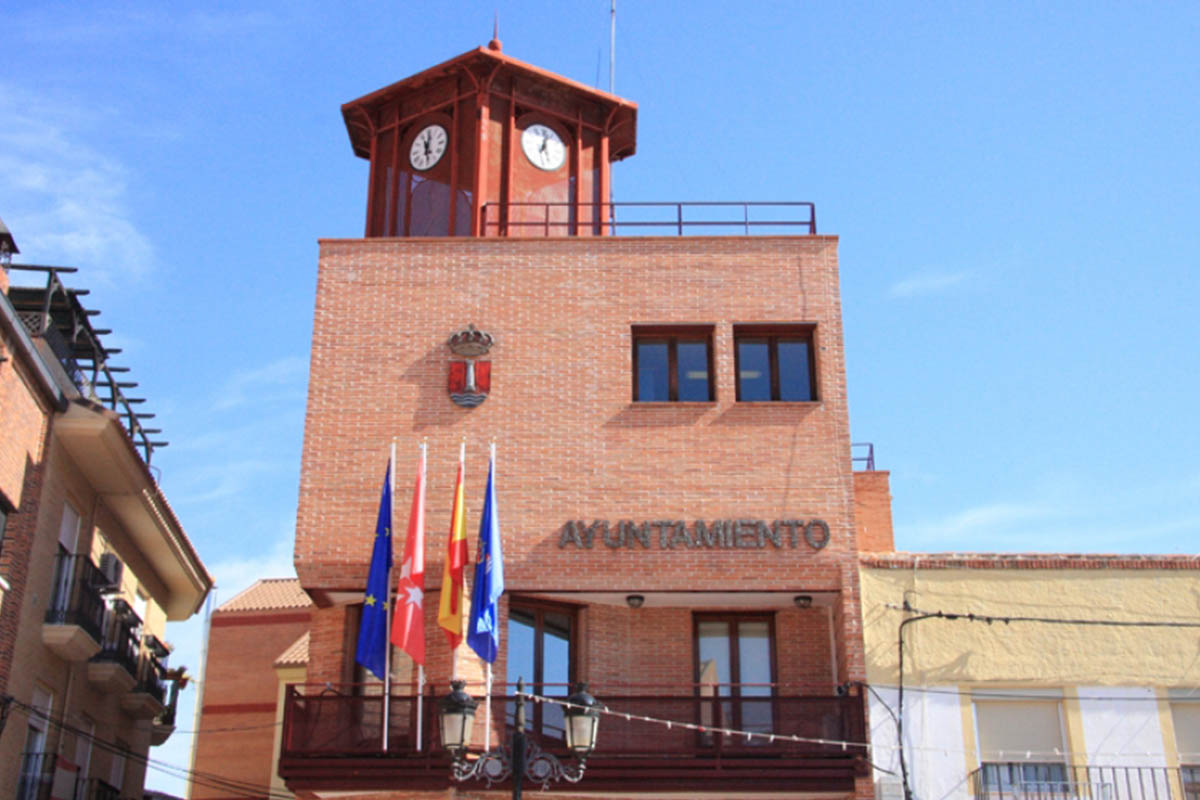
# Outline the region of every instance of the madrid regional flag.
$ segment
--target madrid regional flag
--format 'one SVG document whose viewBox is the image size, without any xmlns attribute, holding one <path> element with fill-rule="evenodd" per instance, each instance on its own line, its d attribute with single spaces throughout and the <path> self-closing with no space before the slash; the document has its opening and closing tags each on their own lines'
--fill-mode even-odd
<svg viewBox="0 0 1200 800">
<path fill-rule="evenodd" d="M 391 636 L 391 642 L 406 652 L 418 665 L 424 665 L 425 653 L 423 601 L 424 581 L 425 476 L 426 470 L 426 454 L 423 446 L 419 470 L 414 489 L 411 512 L 397 588 Z"/>
</svg>

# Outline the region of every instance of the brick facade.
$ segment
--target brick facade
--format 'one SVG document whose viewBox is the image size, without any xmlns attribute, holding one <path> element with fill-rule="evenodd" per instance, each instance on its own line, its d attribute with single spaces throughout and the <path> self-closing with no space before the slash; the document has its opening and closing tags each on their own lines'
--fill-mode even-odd
<svg viewBox="0 0 1200 800">
<path fill-rule="evenodd" d="M 856 482 L 850 460 L 836 236 L 799 237 L 325 240 L 321 247 L 295 553 L 298 575 L 320 607 L 313 612 L 308 682 L 343 682 L 352 677 L 357 613 L 366 579 L 382 474 L 391 441 L 398 442 L 396 525 L 406 520 L 420 441 L 428 441 L 426 580 L 427 676 L 445 688 L 451 660 L 435 616 L 459 443 L 466 440 L 467 533 L 473 560 L 490 443 L 497 446 L 497 488 L 507 586 L 500 610 L 503 629 L 511 601 L 552 601 L 576 609 L 575 676 L 600 687 L 658 686 L 689 694 L 696 679 L 694 626 L 698 613 L 757 612 L 772 620 L 778 690 L 832 695 L 835 685 L 864 678 L 857 568 L 860 530 L 874 542 L 891 539 L 886 474 L 865 488 L 856 508 Z M 748 323 L 813 324 L 817 400 L 811 402 L 736 402 L 734 326 Z M 632 402 L 633 327 L 672 324 L 711 326 L 715 401 L 708 403 Z M 471 323 L 493 335 L 491 394 L 477 409 L 459 408 L 448 397 L 449 337 Z M 672 521 L 761 521 L 822 519 L 829 527 L 828 542 L 818 549 L 783 527 L 779 546 L 736 533 L 730 547 L 705 547 L 673 539 Z M 613 548 L 596 532 L 590 547 L 568 540 L 564 525 L 648 521 L 648 548 L 632 538 Z M 457 674 L 473 681 L 483 678 L 480 663 L 463 647 Z M 623 599 L 634 592 L 648 597 L 644 608 L 629 608 Z M 494 674 L 503 682 L 507 667 L 504 640 Z M 791 598 L 801 594 L 816 598 L 810 608 L 796 608 Z M 858 779 L 855 794 L 869 796 L 871 780 Z"/>
<path fill-rule="evenodd" d="M 199 775 L 214 775 L 253 786 L 266 787 L 271 784 L 278 686 L 274 665 L 279 655 L 309 629 L 311 613 L 306 609 L 285 608 L 253 612 L 217 611 L 212 614 L 204 676 L 204 700 L 200 713 L 200 732 L 195 741 L 193 768 Z M 205 785 L 199 781 L 190 788 L 189 800 L 214 800 L 231 796 L 229 790 Z"/>
</svg>

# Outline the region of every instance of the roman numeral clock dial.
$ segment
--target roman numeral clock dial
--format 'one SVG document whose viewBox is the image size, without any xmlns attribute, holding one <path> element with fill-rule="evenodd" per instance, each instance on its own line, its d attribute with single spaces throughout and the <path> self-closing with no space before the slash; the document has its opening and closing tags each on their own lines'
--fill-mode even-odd
<svg viewBox="0 0 1200 800">
<path fill-rule="evenodd" d="M 566 155 L 566 148 L 559 134 L 548 126 L 543 124 L 532 124 L 524 130 L 521 137 L 522 150 L 531 164 L 540 169 L 547 171 L 556 171 L 564 164 Z"/>
<path fill-rule="evenodd" d="M 446 149 L 448 141 L 448 135 L 445 128 L 437 124 L 431 124 L 421 129 L 413 140 L 409 155 L 410 164 L 418 171 L 425 171 L 436 165 L 442 157 Z"/>
</svg>

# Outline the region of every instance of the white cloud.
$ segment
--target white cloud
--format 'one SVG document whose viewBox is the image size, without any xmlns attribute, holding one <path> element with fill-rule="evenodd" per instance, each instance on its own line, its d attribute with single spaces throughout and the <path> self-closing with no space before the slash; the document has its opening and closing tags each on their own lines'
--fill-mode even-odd
<svg viewBox="0 0 1200 800">
<path fill-rule="evenodd" d="M 298 356 L 287 356 L 257 368 L 239 371 L 229 378 L 221 389 L 215 401 L 214 410 L 228 410 L 248 403 L 265 393 L 275 394 L 281 389 L 303 390 L 307 384 L 308 359 Z"/>
<path fill-rule="evenodd" d="M 120 162 L 87 146 L 81 132 L 90 122 L 78 114 L 74 103 L 56 104 L 0 83 L 0 164 L 0 197 L 5 198 L 5 220 L 22 252 L 19 261 L 87 266 L 89 282 L 112 284 L 121 278 L 140 277 L 151 271 L 156 257 L 149 239 L 138 229 L 127 206 L 128 169 Z"/>
<path fill-rule="evenodd" d="M 889 295 L 894 298 L 904 298 L 942 293 L 963 283 L 971 275 L 967 270 L 957 272 L 924 272 L 911 275 L 893 284 L 889 290 Z"/>
</svg>

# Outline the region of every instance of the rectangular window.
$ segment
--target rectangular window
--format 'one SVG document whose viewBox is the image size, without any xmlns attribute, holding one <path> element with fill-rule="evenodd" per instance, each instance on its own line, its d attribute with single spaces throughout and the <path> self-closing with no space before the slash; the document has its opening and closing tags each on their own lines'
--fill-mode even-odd
<svg viewBox="0 0 1200 800">
<path fill-rule="evenodd" d="M 669 325 L 665 326 L 633 326 L 633 397 L 636 402 L 711 402 L 714 398 L 712 374 L 712 326 Z"/>
<path fill-rule="evenodd" d="M 1065 763 L 1059 700 L 997 700 L 974 701 L 981 766 L 982 787 L 985 796 L 998 797 L 1025 795 L 1062 796 L 1070 791 L 1070 781 Z"/>
<path fill-rule="evenodd" d="M 507 681 L 512 691 L 518 679 L 524 679 L 527 691 L 550 697 L 568 697 L 575 677 L 574 660 L 576 624 L 574 610 L 569 607 L 523 601 L 513 599 L 509 607 L 507 653 Z M 548 738 L 561 740 L 564 736 L 564 720 L 561 706 L 550 703 L 526 703 L 527 729 Z M 511 725 L 515 720 L 515 707 L 511 704 L 507 711 Z"/>
<path fill-rule="evenodd" d="M 775 680 L 773 619 L 767 615 L 728 615 L 704 614 L 695 616 L 696 681 L 701 698 L 723 698 L 700 706 L 700 724 L 770 734 L 774 728 L 774 688 Z M 752 744 L 763 740 L 753 739 Z"/>
<path fill-rule="evenodd" d="M 734 333 L 737 380 L 737 401 L 742 402 L 767 401 L 796 402 L 816 401 L 817 397 L 815 365 L 813 355 L 813 339 L 814 327 L 810 325 L 734 325 Z"/>
<path fill-rule="evenodd" d="M 47 740 L 54 703 L 54 694 L 36 685 L 33 690 L 32 701 L 33 710 L 27 715 L 27 729 L 16 797 L 20 800 L 35 800 L 49 793 L 49 781 L 53 774 L 53 755 L 47 750 Z"/>
</svg>

